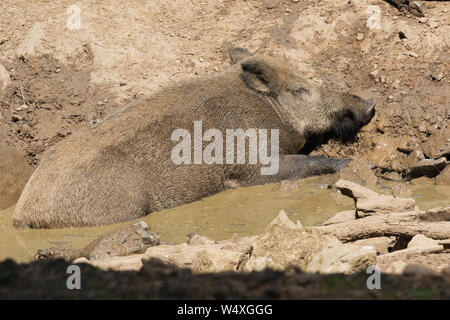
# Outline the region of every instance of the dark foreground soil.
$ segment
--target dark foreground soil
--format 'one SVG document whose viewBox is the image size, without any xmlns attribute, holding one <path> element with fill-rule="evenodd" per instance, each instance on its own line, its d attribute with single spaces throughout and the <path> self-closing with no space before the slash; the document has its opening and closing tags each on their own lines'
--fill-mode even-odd
<svg viewBox="0 0 450 320">
<path fill-rule="evenodd" d="M 81 290 L 68 290 L 66 283 L 69 276 L 66 272 L 69 264 L 61 260 L 51 261 L 39 261 L 28 264 L 17 264 L 10 259 L 0 263 L 0 299 L 319 299 L 323 298 L 330 299 L 450 299 L 450 276 L 411 275 L 405 276 L 381 275 L 381 289 L 369 290 L 366 285 L 369 274 L 361 273 L 348 276 L 340 274 L 324 275 L 302 273 L 297 271 L 285 272 L 270 271 L 246 273 L 227 273 L 195 275 L 185 270 L 177 270 L 156 260 L 149 261 L 140 272 L 124 272 L 102 271 L 88 265 L 81 265 Z"/>
</svg>

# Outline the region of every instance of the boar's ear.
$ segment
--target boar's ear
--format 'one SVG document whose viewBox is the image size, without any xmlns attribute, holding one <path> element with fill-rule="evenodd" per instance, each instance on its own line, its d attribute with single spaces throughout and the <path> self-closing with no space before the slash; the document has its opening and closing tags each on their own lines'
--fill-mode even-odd
<svg viewBox="0 0 450 320">
<path fill-rule="evenodd" d="M 231 64 L 234 64 L 248 57 L 253 56 L 253 54 L 247 50 L 243 48 L 234 47 L 229 50 L 228 53 L 231 60 Z"/>
<path fill-rule="evenodd" d="M 247 86 L 251 89 L 261 93 L 274 96 L 278 95 L 278 86 L 279 78 L 274 68 L 264 61 L 257 59 L 251 59 L 242 63 L 241 65 L 243 72 L 241 75 L 241 77 Z"/>
</svg>

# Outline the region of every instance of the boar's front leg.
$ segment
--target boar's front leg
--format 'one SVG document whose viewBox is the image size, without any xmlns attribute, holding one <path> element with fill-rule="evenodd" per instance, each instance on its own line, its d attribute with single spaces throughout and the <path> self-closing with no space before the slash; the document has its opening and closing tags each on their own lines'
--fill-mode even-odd
<svg viewBox="0 0 450 320">
<path fill-rule="evenodd" d="M 226 187 L 230 188 L 237 187 L 241 187 L 271 183 L 275 183 L 284 180 L 297 180 L 312 176 L 339 172 L 343 168 L 352 160 L 348 159 L 337 159 L 318 156 L 296 155 L 281 155 L 279 159 L 279 168 L 278 173 L 271 175 L 261 175 L 261 166 L 249 166 L 247 170 L 240 170 L 240 176 L 238 177 L 231 175 L 225 182 Z"/>
<path fill-rule="evenodd" d="M 351 160 L 349 159 L 338 159 L 319 156 L 293 155 L 285 155 L 280 157 L 279 177 L 276 179 L 285 180 L 292 180 L 305 178 L 311 176 L 339 172 L 342 168 L 346 167 Z"/>
</svg>

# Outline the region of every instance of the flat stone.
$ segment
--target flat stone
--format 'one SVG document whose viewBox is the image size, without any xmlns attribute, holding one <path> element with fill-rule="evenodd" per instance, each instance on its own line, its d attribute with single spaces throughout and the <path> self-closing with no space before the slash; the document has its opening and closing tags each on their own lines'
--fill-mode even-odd
<svg viewBox="0 0 450 320">
<path fill-rule="evenodd" d="M 345 222 L 352 221 L 356 219 L 355 212 L 355 210 L 349 210 L 345 211 L 342 211 L 337 213 L 322 223 L 322 225 L 328 225 L 340 223 Z"/>
<path fill-rule="evenodd" d="M 341 179 L 335 183 L 335 187 L 339 189 L 343 195 L 353 198 L 355 201 L 356 211 L 357 217 L 361 218 L 362 217 L 380 213 L 401 212 L 405 212 L 415 210 L 415 200 L 411 198 L 400 198 L 379 194 L 369 189 L 349 181 L 343 180 Z"/>
<path fill-rule="evenodd" d="M 348 243 L 322 250 L 320 253 L 316 254 L 312 260 L 308 265 L 306 269 L 307 272 L 334 273 L 342 273 L 349 274 L 364 270 L 368 267 L 376 264 L 376 252 L 372 246 L 360 246 L 353 244 L 348 244 Z"/>
<path fill-rule="evenodd" d="M 450 155 L 450 126 L 448 126 L 440 130 L 433 134 L 424 144 L 422 148 L 424 152 L 429 158 L 433 159 L 443 157 Z"/>
<path fill-rule="evenodd" d="M 318 229 L 310 228 L 300 228 L 296 225 L 295 229 L 292 224 L 285 224 L 271 223 L 263 235 L 259 236 L 256 241 L 252 244 L 252 252 L 250 258 L 242 264 L 242 270 L 247 271 L 261 270 L 264 268 L 270 268 L 278 270 L 284 270 L 290 268 L 294 268 L 305 269 L 316 253 L 326 248 L 332 247 L 342 244 L 335 236 Z"/>
<path fill-rule="evenodd" d="M 151 231 L 149 225 L 143 221 L 138 221 L 138 222 L 123 226 L 106 233 L 88 244 L 82 251 L 82 256 L 87 257 L 89 260 L 109 258 L 117 256 L 123 256 L 140 253 L 144 253 L 146 249 L 152 246 L 160 245 L 159 236 Z"/>
<path fill-rule="evenodd" d="M 442 157 L 436 160 L 432 159 L 424 159 L 417 162 L 414 166 L 409 169 L 407 174 L 409 178 L 417 178 L 422 176 L 433 177 L 437 175 L 447 166 L 447 162 L 446 158 Z"/>
<path fill-rule="evenodd" d="M 76 264 L 89 264 L 95 267 L 106 271 L 110 270 L 119 271 L 139 271 L 143 266 L 143 254 L 136 254 L 122 257 L 120 256 L 109 258 L 97 260 L 88 260 L 87 258 L 83 257 L 74 260 L 73 263 Z"/>
<path fill-rule="evenodd" d="M 425 157 L 422 151 L 418 150 L 413 150 L 409 155 L 404 158 L 402 162 L 405 168 L 410 168 L 415 166 L 418 161 L 425 159 Z"/>
<path fill-rule="evenodd" d="M 366 239 L 358 240 L 352 243 L 354 244 L 362 247 L 367 246 L 373 247 L 377 254 L 386 254 L 389 252 L 389 248 L 393 247 L 396 241 L 395 237 L 373 237 L 375 238 L 370 238 Z"/>
<path fill-rule="evenodd" d="M 407 248 L 417 248 L 421 249 L 432 248 L 438 245 L 438 242 L 435 240 L 427 237 L 421 234 L 418 234 L 413 237 L 409 243 L 408 242 Z"/>
<path fill-rule="evenodd" d="M 270 223 L 268 227 L 270 228 L 272 226 L 277 225 L 275 226 L 286 227 L 292 229 L 297 229 L 300 227 L 297 225 L 288 218 L 286 213 L 284 210 L 280 210 L 279 213 L 275 219 Z M 301 228 L 301 223 L 300 226 Z"/>
<path fill-rule="evenodd" d="M 216 244 L 216 241 L 201 235 L 195 234 L 189 234 L 187 237 L 187 244 L 190 245 L 199 245 Z"/>
</svg>

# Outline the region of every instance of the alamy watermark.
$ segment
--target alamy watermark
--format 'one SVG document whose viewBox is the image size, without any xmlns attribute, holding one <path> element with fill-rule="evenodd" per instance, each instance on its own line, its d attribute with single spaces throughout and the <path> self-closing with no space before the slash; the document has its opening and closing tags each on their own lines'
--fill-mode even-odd
<svg viewBox="0 0 450 320">
<path fill-rule="evenodd" d="M 261 175 L 274 175 L 278 173 L 279 169 L 279 129 L 270 129 L 270 155 L 268 152 L 268 130 L 266 129 L 227 129 L 225 131 L 225 151 L 223 133 L 217 129 L 208 129 L 203 133 L 202 121 L 194 121 L 194 137 L 192 138 L 190 132 L 186 129 L 175 129 L 172 133 L 170 140 L 178 142 L 173 148 L 171 152 L 171 160 L 175 165 L 188 164 L 245 164 L 248 158 L 248 164 L 258 164 L 258 161 L 262 165 L 260 171 Z M 248 141 L 248 156 L 246 153 L 246 141 Z M 203 142 L 209 142 L 209 143 L 203 150 Z"/>
<path fill-rule="evenodd" d="M 66 273 L 70 275 L 67 279 L 66 284 L 67 288 L 70 290 L 81 290 L 81 270 L 79 266 L 77 265 L 71 265 L 67 267 Z"/>
<path fill-rule="evenodd" d="M 377 290 L 381 289 L 381 275 L 380 271 L 377 266 L 370 266 L 366 269 L 366 273 L 369 274 L 371 274 L 368 278 L 366 282 L 367 288 L 370 290 L 377 289 Z"/>
<path fill-rule="evenodd" d="M 68 7 L 66 12 L 69 16 L 66 22 L 66 27 L 70 30 L 80 30 L 81 28 L 81 12 L 80 8 L 76 5 L 72 5 Z"/>
</svg>

